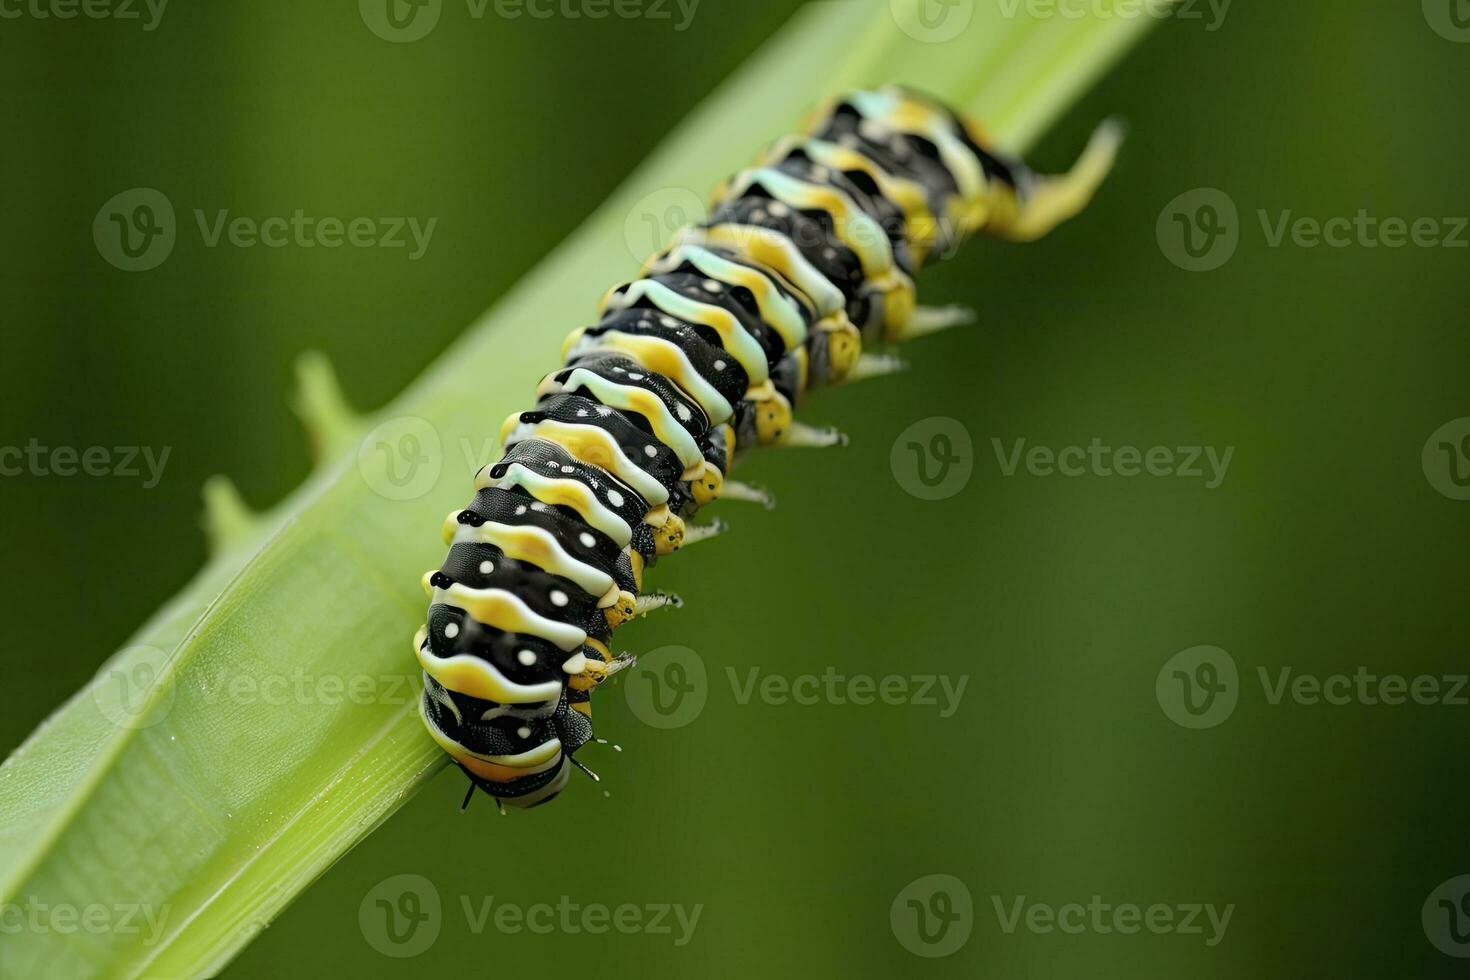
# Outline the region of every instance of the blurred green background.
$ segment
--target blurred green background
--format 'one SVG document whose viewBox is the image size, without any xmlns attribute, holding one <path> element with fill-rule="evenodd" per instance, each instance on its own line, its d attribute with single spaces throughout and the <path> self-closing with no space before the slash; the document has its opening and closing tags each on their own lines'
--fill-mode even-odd
<svg viewBox="0 0 1470 980">
<path fill-rule="evenodd" d="M 1309 217 L 1445 218 L 1470 214 L 1463 94 L 1470 89 L 1470 47 L 1434 30 L 1435 7 L 1298 0 L 1166 21 L 1030 154 L 1041 166 L 1064 167 L 1099 117 L 1121 113 L 1133 131 L 1117 172 L 1087 215 L 1031 248 L 981 242 L 924 277 L 924 299 L 976 306 L 979 323 L 911 346 L 909 374 L 818 396 L 805 416 L 852 433 L 846 451 L 761 454 L 741 474 L 776 491 L 778 510 L 721 508 L 736 531 L 657 570 L 688 607 L 637 626 L 636 647 L 689 646 L 709 672 L 704 711 L 677 731 L 643 725 L 617 686 L 597 698 L 598 729 L 625 749 L 593 755 L 610 797 L 580 781 L 557 805 L 501 820 L 483 800 L 461 817 L 462 776 L 447 771 L 300 899 L 234 963 L 231 976 L 518 974 L 676 977 L 741 973 L 1022 977 L 1455 976 L 1464 967 L 1426 939 L 1420 909 L 1439 883 L 1470 870 L 1463 760 L 1470 706 L 1271 703 L 1257 674 L 1463 674 L 1470 504 L 1435 492 L 1420 457 L 1431 432 L 1470 413 L 1469 250 L 1445 247 L 1273 246 L 1260 218 Z M 171 447 L 163 479 L 37 475 L 0 478 L 0 613 L 11 629 L 0 659 L 0 752 L 9 752 L 203 562 L 197 489 L 210 474 L 229 473 L 252 503 L 268 506 L 309 472 L 309 452 L 286 406 L 297 353 L 326 351 L 358 405 L 384 403 L 585 216 L 693 105 L 788 17 L 786 4 L 704 0 L 684 31 L 677 6 L 668 20 L 469 19 L 457 4 L 422 42 L 392 45 L 372 35 L 350 3 L 169 5 L 160 20 L 0 20 L 4 403 L 0 445 Z M 429 250 L 204 247 L 192 209 L 235 214 L 438 217 Z M 1002 474 L 991 440 L 1061 448 L 1099 438 L 1110 445 L 1235 447 L 1226 480 Z M 1005 932 L 993 904 L 1090 902 L 1235 905 L 1223 942 L 1189 935 Z M 742 703 L 725 669 L 794 678 L 832 667 L 847 674 L 969 677 L 958 712 L 917 705 Z M 558 903 L 704 906 L 690 943 L 669 935 L 475 930 L 482 903 Z M 180 213 L 178 244 L 159 268 L 126 274 L 105 262 L 92 242 L 92 217 L 113 194 L 138 185 L 161 189 Z M 1234 714 L 1206 731 L 1176 726 L 1156 698 L 1155 677 L 1175 653 L 1207 643 L 1229 652 L 1241 675 Z M 898 434 L 933 415 L 959 419 L 974 441 L 973 479 L 952 498 L 925 502 L 905 492 L 889 461 Z M 973 934 L 951 957 L 917 960 L 890 927 L 890 906 L 912 880 L 952 874 L 974 899 Z M 388 959 L 365 938 L 358 912 L 382 880 L 421 874 L 444 902 L 439 939 L 414 959 Z M 1170 261 L 1171 201 L 1203 186 L 1222 190 L 1237 209 L 1235 254 L 1213 272 L 1187 272 Z"/>
</svg>

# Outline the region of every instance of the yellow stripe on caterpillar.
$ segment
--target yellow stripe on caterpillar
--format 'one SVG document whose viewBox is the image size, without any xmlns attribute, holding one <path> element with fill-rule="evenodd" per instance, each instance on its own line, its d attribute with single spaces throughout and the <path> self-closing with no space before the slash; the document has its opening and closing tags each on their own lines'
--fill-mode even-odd
<svg viewBox="0 0 1470 980">
<path fill-rule="evenodd" d="M 522 488 L 536 500 L 551 506 L 566 506 L 576 510 L 586 523 L 604 533 L 620 546 L 628 544 L 632 537 L 632 531 L 627 522 L 599 500 L 590 487 L 576 480 L 548 477 L 532 470 L 518 461 L 508 465 L 504 475 L 498 479 L 489 475 L 495 464 L 485 467 L 476 478 L 476 490 Z"/>
<path fill-rule="evenodd" d="M 629 487 L 646 501 L 655 505 L 665 503 L 669 498 L 668 490 L 650 473 L 630 460 L 609 431 L 594 425 L 564 422 L 553 419 L 544 419 L 535 423 L 520 423 L 502 438 L 507 449 L 513 444 L 532 438 L 554 443 L 582 462 L 605 470 Z"/>
<path fill-rule="evenodd" d="M 755 299 L 761 319 L 769 325 L 781 336 L 786 350 L 798 348 L 806 336 L 805 319 L 795 302 L 776 288 L 771 278 L 757 270 L 726 259 L 702 247 L 686 244 L 648 260 L 642 271 L 645 276 L 670 272 L 687 262 L 712 279 L 731 287 L 747 289 Z"/>
<path fill-rule="evenodd" d="M 477 622 L 503 631 L 531 635 L 545 640 L 568 652 L 579 648 L 587 638 L 585 632 L 573 625 L 544 617 L 533 610 L 516 594 L 500 588 L 472 589 L 460 583 L 453 583 L 447 588 L 436 589 L 432 597 L 433 603 L 441 603 L 462 610 Z"/>
<path fill-rule="evenodd" d="M 758 341 L 733 314 L 721 307 L 690 298 L 653 279 L 640 279 L 629 284 L 619 293 L 619 286 L 609 290 L 600 302 L 599 313 L 632 308 L 641 300 L 647 300 L 660 312 L 676 319 L 708 327 L 719 335 L 723 347 L 741 366 L 754 382 L 768 377 L 769 368 L 764 350 Z"/>
</svg>

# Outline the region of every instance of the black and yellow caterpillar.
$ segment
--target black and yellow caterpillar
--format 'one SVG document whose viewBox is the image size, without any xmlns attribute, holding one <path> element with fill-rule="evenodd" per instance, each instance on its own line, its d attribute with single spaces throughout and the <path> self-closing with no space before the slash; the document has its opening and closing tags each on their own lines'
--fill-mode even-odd
<svg viewBox="0 0 1470 980">
<path fill-rule="evenodd" d="M 891 360 L 861 351 L 865 343 L 899 341 L 958 320 L 953 312 L 916 307 L 914 273 L 979 230 L 1016 241 L 1036 238 L 1083 208 L 1111 165 L 1118 140 L 1113 128 L 1101 128 L 1078 165 L 1065 177 L 1043 177 L 990 149 L 978 127 L 923 95 L 893 87 L 837 98 L 810 116 L 802 135 L 781 140 L 715 192 L 707 221 L 679 231 L 633 282 L 611 289 L 602 299 L 597 323 L 571 333 L 561 367 L 540 382 L 535 409 L 509 417 L 501 432 L 505 455 L 478 473 L 474 501 L 446 520 L 447 559 L 423 580 L 430 597 L 427 623 L 414 638 L 424 676 L 422 721 L 474 784 L 504 803 L 529 807 L 550 800 L 566 785 L 575 752 L 592 739 L 589 694 L 632 659 L 612 654 L 612 630 L 667 598 L 642 595 L 647 566 L 717 529 L 686 524 L 699 508 L 721 497 L 756 497 L 755 491 L 725 479 L 738 454 L 754 445 L 831 443 L 841 437 L 794 421 L 793 410 L 807 389 L 890 370 Z"/>
</svg>

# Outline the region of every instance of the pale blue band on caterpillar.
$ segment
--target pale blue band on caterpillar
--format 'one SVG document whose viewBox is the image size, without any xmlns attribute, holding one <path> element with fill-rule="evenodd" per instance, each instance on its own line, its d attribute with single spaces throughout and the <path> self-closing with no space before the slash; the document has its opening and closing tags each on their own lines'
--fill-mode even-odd
<svg viewBox="0 0 1470 980">
<path fill-rule="evenodd" d="M 725 479 L 737 456 L 753 446 L 829 442 L 792 416 L 806 391 L 882 370 L 863 346 L 898 341 L 955 321 L 953 315 L 916 306 L 915 273 L 979 231 L 1019 241 L 1038 237 L 1083 208 L 1110 167 L 1119 141 L 1116 128 L 1102 127 L 1075 169 L 1065 177 L 1043 177 L 994 151 L 979 128 L 936 101 L 906 89 L 890 87 L 837 98 L 810 116 L 801 135 L 780 140 L 715 192 L 706 222 L 680 230 L 635 280 L 605 293 L 595 323 L 571 333 L 562 365 L 539 383 L 536 406 L 507 420 L 501 431 L 504 456 L 477 474 L 475 499 L 445 522 L 449 556 L 423 580 L 430 597 L 428 620 L 413 641 L 426 683 L 420 713 L 429 732 L 477 786 L 504 803 L 529 807 L 553 798 L 566 784 L 575 752 L 592 739 L 589 698 L 595 687 L 630 661 L 610 652 L 613 630 L 664 599 L 642 596 L 647 567 L 711 530 L 687 524 L 699 509 L 723 496 L 750 499 L 754 492 Z"/>
</svg>

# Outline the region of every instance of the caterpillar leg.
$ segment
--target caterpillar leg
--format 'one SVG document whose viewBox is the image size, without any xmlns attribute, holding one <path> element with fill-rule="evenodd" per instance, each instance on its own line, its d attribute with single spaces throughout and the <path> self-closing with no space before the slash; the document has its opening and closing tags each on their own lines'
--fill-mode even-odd
<svg viewBox="0 0 1470 980">
<path fill-rule="evenodd" d="M 1107 120 L 1095 130 L 1084 152 L 1068 173 L 1056 176 L 1033 174 L 1020 167 L 1018 191 L 999 200 L 984 227 L 986 233 L 1005 240 L 1027 242 L 1041 238 L 1059 225 L 1080 213 L 1087 205 L 1112 168 L 1124 136 L 1124 127 L 1118 120 Z"/>
<path fill-rule="evenodd" d="M 955 305 L 941 307 L 916 307 L 911 315 L 901 324 L 889 333 L 888 339 L 896 341 L 904 341 L 974 322 L 976 318 L 975 310 Z"/>
</svg>

